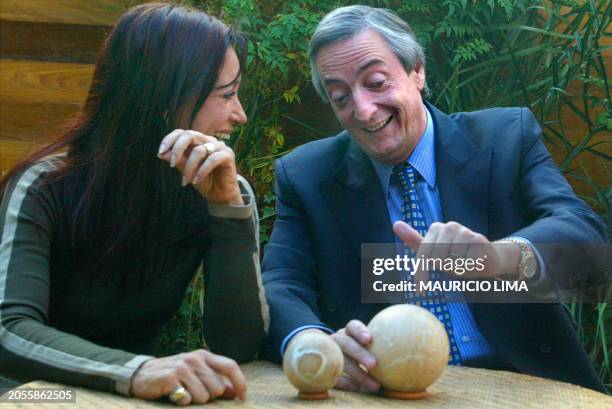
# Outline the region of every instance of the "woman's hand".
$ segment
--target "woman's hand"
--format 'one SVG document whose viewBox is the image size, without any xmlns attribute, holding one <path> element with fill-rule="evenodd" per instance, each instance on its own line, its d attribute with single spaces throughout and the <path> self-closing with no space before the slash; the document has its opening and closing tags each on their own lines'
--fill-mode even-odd
<svg viewBox="0 0 612 409">
<path fill-rule="evenodd" d="M 187 392 L 183 398 L 176 403 L 180 405 L 201 404 L 218 397 L 246 399 L 246 386 L 245 379 L 237 363 L 231 359 L 201 349 L 192 352 L 146 361 L 134 374 L 131 381 L 131 394 L 136 397 L 149 400 L 161 398 L 167 396 L 178 387 L 184 387 Z"/>
<path fill-rule="evenodd" d="M 190 183 L 211 203 L 237 204 L 243 204 L 238 184 L 234 152 L 222 142 L 211 136 L 206 135 L 196 131 L 177 129 L 164 137 L 160 145 L 158 154 L 159 158 L 170 163 L 170 167 L 176 167 L 183 175 L 182 182 L 184 186 Z"/>
</svg>

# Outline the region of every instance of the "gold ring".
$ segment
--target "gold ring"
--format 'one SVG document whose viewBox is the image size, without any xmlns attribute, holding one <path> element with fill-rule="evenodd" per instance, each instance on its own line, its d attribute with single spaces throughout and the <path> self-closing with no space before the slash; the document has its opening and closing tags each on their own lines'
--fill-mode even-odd
<svg viewBox="0 0 612 409">
<path fill-rule="evenodd" d="M 176 388 L 173 391 L 168 394 L 168 398 L 171 402 L 176 403 L 180 402 L 186 395 L 187 391 L 184 387 L 181 386 Z"/>
<path fill-rule="evenodd" d="M 210 155 L 216 150 L 216 146 L 211 142 L 206 142 L 208 143 L 204 143 L 203 145 L 206 150 L 209 156 Z"/>
</svg>

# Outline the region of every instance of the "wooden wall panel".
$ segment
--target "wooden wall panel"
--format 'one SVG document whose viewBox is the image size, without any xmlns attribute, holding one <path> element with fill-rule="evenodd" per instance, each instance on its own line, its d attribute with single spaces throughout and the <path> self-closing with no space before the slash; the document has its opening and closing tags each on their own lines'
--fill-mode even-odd
<svg viewBox="0 0 612 409">
<path fill-rule="evenodd" d="M 12 140 L 0 138 L 0 177 L 4 176 L 7 171 L 26 157 L 30 153 L 34 152 L 38 147 L 42 146 L 42 142 L 30 141 L 31 142 Z"/>
<path fill-rule="evenodd" d="M 78 24 L 61 24 L 41 22 L 0 21 L 0 53 L 4 59 L 29 59 L 89 63 L 95 63 L 98 54 L 102 43 L 110 30 L 110 26 L 94 26 Z"/>
<path fill-rule="evenodd" d="M 129 1 L 112 0 L 0 0 L 0 20 L 55 23 L 72 24 L 97 25 L 109 26 L 114 24 L 122 13 L 124 12 Z"/>
<path fill-rule="evenodd" d="M 139 1 L 126 0 L 0 0 L 0 173 L 4 172 L 34 149 L 46 144 L 81 107 L 86 97 L 98 52 L 108 32 L 128 6 L 139 3 Z"/>
<path fill-rule="evenodd" d="M 56 134 L 63 125 L 79 111 L 81 104 L 34 103 L 13 102 L 0 105 L 0 135 L 3 135 L 0 140 L 8 140 L 32 142 L 43 142 Z"/>
<path fill-rule="evenodd" d="M 90 64 L 60 63 L 25 60 L 0 60 L 0 173 L 7 171 L 12 165 L 24 157 L 26 153 L 47 143 L 63 124 L 79 110 L 86 97 L 93 72 L 94 66 Z"/>
<path fill-rule="evenodd" d="M 38 103 L 42 102 L 55 103 L 81 103 L 86 96 L 93 73 L 93 65 L 89 64 L 59 63 L 24 60 L 0 60 L 0 99 L 7 101 Z"/>
</svg>

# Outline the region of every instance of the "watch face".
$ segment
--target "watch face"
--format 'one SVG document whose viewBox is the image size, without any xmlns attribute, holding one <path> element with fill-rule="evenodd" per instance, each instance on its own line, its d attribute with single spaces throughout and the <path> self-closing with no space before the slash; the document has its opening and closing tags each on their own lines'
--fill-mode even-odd
<svg viewBox="0 0 612 409">
<path fill-rule="evenodd" d="M 537 268 L 537 262 L 532 250 L 523 251 L 522 257 L 524 258 L 521 260 L 522 274 L 523 276 L 528 279 L 533 277 L 535 275 Z"/>
</svg>

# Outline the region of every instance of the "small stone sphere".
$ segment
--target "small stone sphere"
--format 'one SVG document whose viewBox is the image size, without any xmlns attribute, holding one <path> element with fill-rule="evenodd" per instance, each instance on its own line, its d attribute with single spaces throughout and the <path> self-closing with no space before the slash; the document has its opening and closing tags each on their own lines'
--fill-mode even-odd
<svg viewBox="0 0 612 409">
<path fill-rule="evenodd" d="M 310 332 L 299 335 L 297 339 L 291 341 L 284 355 L 283 364 L 283 370 L 291 383 L 302 393 L 311 394 L 325 392 L 335 386 L 343 372 L 344 360 L 342 351 L 333 339 L 328 335 L 321 333 Z"/>
<path fill-rule="evenodd" d="M 401 304 L 386 308 L 373 317 L 368 326 L 373 338 L 369 348 L 377 361 L 377 366 L 369 372 L 387 390 L 403 392 L 422 392 L 442 374 L 447 365 L 449 354 L 449 343 L 447 334 L 442 323 L 426 309 L 418 306 L 406 304 Z"/>
</svg>

